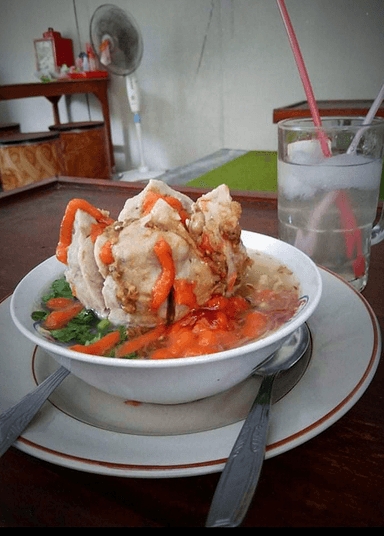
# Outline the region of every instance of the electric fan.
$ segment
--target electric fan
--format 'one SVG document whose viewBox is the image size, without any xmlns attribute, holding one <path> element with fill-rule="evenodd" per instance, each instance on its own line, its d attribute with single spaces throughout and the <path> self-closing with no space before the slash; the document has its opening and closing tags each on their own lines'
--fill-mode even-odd
<svg viewBox="0 0 384 536">
<path fill-rule="evenodd" d="M 125 77 L 128 97 L 131 110 L 134 115 L 134 120 L 139 144 L 140 158 L 140 167 L 136 170 L 125 172 L 121 180 L 126 181 L 138 181 L 153 178 L 164 172 L 158 171 L 150 171 L 146 165 L 144 159 L 140 111 L 140 99 L 137 81 L 134 73 L 140 64 L 143 53 L 143 40 L 138 26 L 132 15 L 111 4 L 106 4 L 97 8 L 92 17 L 90 24 L 90 37 L 93 48 L 101 63 L 113 74 Z"/>
</svg>

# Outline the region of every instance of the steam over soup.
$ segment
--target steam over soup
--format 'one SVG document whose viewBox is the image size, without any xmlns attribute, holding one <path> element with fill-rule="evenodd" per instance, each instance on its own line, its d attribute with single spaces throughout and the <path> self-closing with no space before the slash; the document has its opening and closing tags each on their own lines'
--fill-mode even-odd
<svg viewBox="0 0 384 536">
<path fill-rule="evenodd" d="M 54 339 L 67 344 L 74 350 L 90 354 L 124 358 L 163 359 L 210 354 L 246 344 L 265 336 L 277 329 L 294 315 L 300 304 L 298 283 L 293 274 L 273 258 L 245 248 L 242 242 L 239 221 L 242 207 L 230 197 L 229 189 L 223 184 L 195 202 L 159 181 L 152 180 L 140 194 L 126 202 L 117 220 L 110 219 L 108 212 L 98 209 L 81 199 L 71 200 L 62 221 L 57 257 L 66 266 L 63 279 L 54 283 L 54 287 L 44 299 L 45 306 L 42 311 L 34 313 L 34 317 Z"/>
</svg>

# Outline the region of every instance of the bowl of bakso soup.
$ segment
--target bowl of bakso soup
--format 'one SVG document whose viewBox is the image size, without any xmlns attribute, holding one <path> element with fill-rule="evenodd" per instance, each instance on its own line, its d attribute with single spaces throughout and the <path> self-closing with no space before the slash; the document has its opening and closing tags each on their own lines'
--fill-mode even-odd
<svg viewBox="0 0 384 536">
<path fill-rule="evenodd" d="M 11 316 L 21 333 L 88 384 L 110 394 L 141 402 L 168 404 L 189 402 L 224 392 L 247 378 L 262 361 L 284 344 L 291 334 L 311 316 L 319 303 L 322 287 L 319 269 L 305 254 L 290 245 L 268 236 L 240 230 L 241 205 L 232 199 L 228 188 L 223 184 L 194 201 L 160 181 L 151 180 L 139 194 L 127 200 L 117 218 L 111 218 L 106 210 L 94 206 L 85 199 L 71 199 L 62 218 L 56 254 L 33 269 L 17 286 L 11 300 Z"/>
</svg>

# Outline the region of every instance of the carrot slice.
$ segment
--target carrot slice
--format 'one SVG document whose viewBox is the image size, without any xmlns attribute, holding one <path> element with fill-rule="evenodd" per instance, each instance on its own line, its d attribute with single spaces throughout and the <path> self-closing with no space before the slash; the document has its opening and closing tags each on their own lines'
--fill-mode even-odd
<svg viewBox="0 0 384 536">
<path fill-rule="evenodd" d="M 248 338 L 255 338 L 262 335 L 262 333 L 266 331 L 268 322 L 266 315 L 257 311 L 253 311 L 247 315 L 244 325 L 242 329 L 242 335 Z"/>
<path fill-rule="evenodd" d="M 157 192 L 149 191 L 146 195 L 143 204 L 143 215 L 148 214 L 152 209 L 155 204 L 159 199 L 163 199 L 164 201 L 178 212 L 182 222 L 185 223 L 189 216 L 182 204 L 178 199 L 171 196 L 161 194 Z"/>
<path fill-rule="evenodd" d="M 229 298 L 229 299 L 224 311 L 229 318 L 234 318 L 244 312 L 251 307 L 249 303 L 248 303 L 246 299 L 240 296 L 233 296 Z"/>
<path fill-rule="evenodd" d="M 95 243 L 97 237 L 101 235 L 106 227 L 109 225 L 108 221 L 103 221 L 95 224 L 93 224 L 92 223 L 90 236 L 92 243 Z"/>
<path fill-rule="evenodd" d="M 104 355 L 112 350 L 120 341 L 120 331 L 114 331 L 109 333 L 97 341 L 88 345 L 82 345 L 78 344 L 70 347 L 71 350 L 93 355 Z"/>
<path fill-rule="evenodd" d="M 49 314 L 45 320 L 43 324 L 45 328 L 49 330 L 60 329 L 66 326 L 70 320 L 74 318 L 82 311 L 84 307 L 81 303 L 74 303 L 74 304 L 61 310 L 54 311 Z"/>
<path fill-rule="evenodd" d="M 158 278 L 152 291 L 152 302 L 151 304 L 152 310 L 157 310 L 167 298 L 175 281 L 175 268 L 172 255 L 172 249 L 162 236 L 156 243 L 154 247 L 154 251 L 161 265 L 162 270 L 160 275 Z"/>
<path fill-rule="evenodd" d="M 169 349 L 171 355 L 175 357 L 181 356 L 186 350 L 195 344 L 196 337 L 189 328 L 183 328 L 178 332 L 176 336 L 172 337 L 169 342 L 170 342 L 168 349 Z"/>
<path fill-rule="evenodd" d="M 56 256 L 59 261 L 67 265 L 67 250 L 71 243 L 73 226 L 77 210 L 83 210 L 89 214 L 99 222 L 104 222 L 108 225 L 114 222 L 114 220 L 104 215 L 101 211 L 85 200 L 83 199 L 74 198 L 67 205 L 61 224 L 59 242 L 56 249 Z"/>
<path fill-rule="evenodd" d="M 102 247 L 99 254 L 99 257 L 102 262 L 107 265 L 111 264 L 114 262 L 114 258 L 112 252 L 112 243 L 111 241 L 107 241 Z"/>
<path fill-rule="evenodd" d="M 154 351 L 150 356 L 151 359 L 170 359 L 183 357 L 189 354 L 190 349 L 196 345 L 196 338 L 190 329 L 183 328 L 173 334 L 167 338 L 167 346 Z"/>
<path fill-rule="evenodd" d="M 201 329 L 199 332 L 198 337 L 198 341 L 199 345 L 207 349 L 209 348 L 213 350 L 211 351 L 216 351 L 218 343 L 217 335 L 216 332 L 209 329 Z"/>
<path fill-rule="evenodd" d="M 164 196 L 159 193 L 153 192 L 154 191 L 149 191 L 146 195 L 146 196 L 143 202 L 142 213 L 144 215 L 148 214 L 159 199 L 164 199 Z"/>
<path fill-rule="evenodd" d="M 167 359 L 173 358 L 174 356 L 170 354 L 169 349 L 167 348 L 162 348 L 157 350 L 151 354 L 150 358 L 154 360 Z"/>
<path fill-rule="evenodd" d="M 164 334 L 166 329 L 164 325 L 160 325 L 148 332 L 133 339 L 127 341 L 117 348 L 115 353 L 116 357 L 123 357 L 139 350 L 152 343 L 157 341 L 160 336 Z"/>
<path fill-rule="evenodd" d="M 57 298 L 53 298 L 49 299 L 46 303 L 47 308 L 53 310 L 61 310 L 66 308 L 74 304 L 74 300 L 70 298 L 58 297 Z"/>
<path fill-rule="evenodd" d="M 213 248 L 209 238 L 209 236 L 207 233 L 203 233 L 201 237 L 201 241 L 199 247 L 203 252 L 207 254 L 211 254 L 214 252 L 214 248 Z"/>
<path fill-rule="evenodd" d="M 185 279 L 178 279 L 174 281 L 174 300 L 177 305 L 185 305 L 191 308 L 191 309 L 197 307 L 197 301 L 194 289 L 196 285 L 195 281 L 191 282 Z"/>
</svg>

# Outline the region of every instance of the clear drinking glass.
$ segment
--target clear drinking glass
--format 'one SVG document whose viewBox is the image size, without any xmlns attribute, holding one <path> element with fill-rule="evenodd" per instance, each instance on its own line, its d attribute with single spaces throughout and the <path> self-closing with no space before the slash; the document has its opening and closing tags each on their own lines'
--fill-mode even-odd
<svg viewBox="0 0 384 536">
<path fill-rule="evenodd" d="M 279 238 L 297 247 L 306 253 L 317 263 L 340 275 L 360 291 L 367 285 L 371 245 L 384 240 L 384 209 L 376 224 L 379 193 L 383 166 L 384 119 L 376 119 L 368 126 L 363 125 L 364 118 L 354 117 L 324 117 L 322 121 L 322 128 L 315 127 L 311 118 L 288 119 L 278 123 L 278 212 Z"/>
</svg>

